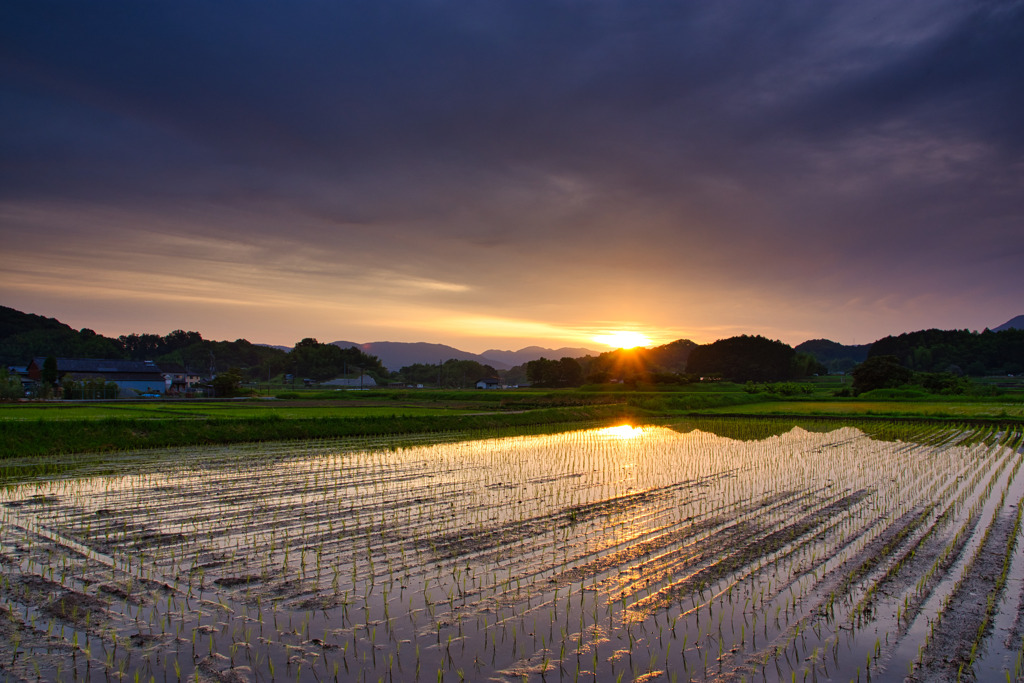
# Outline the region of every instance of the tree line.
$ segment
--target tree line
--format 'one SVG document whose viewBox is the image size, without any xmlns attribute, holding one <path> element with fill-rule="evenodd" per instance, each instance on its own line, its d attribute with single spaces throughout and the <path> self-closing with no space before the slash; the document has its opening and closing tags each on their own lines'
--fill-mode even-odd
<svg viewBox="0 0 1024 683">
<path fill-rule="evenodd" d="M 382 381 L 387 381 L 388 373 L 378 358 L 353 347 L 345 349 L 309 337 L 300 341 L 290 351 L 252 343 L 243 339 L 232 341 L 213 341 L 204 339 L 199 332 L 175 330 L 165 335 L 148 333 L 121 335 L 115 339 L 103 336 L 87 328 L 76 330 L 56 320 L 0 306 L 0 362 L 1 366 L 26 365 L 33 357 L 96 358 L 126 360 L 153 360 L 158 365 L 176 364 L 195 374 L 210 376 L 228 374 L 243 381 L 264 381 L 282 375 L 319 380 L 362 372 Z M 88 387 L 82 391 L 103 391 L 96 387 Z"/>
<path fill-rule="evenodd" d="M 1012 328 L 995 332 L 987 329 L 979 333 L 966 330 L 944 330 L 932 329 L 885 337 L 872 344 L 867 357 L 892 356 L 901 365 L 911 371 L 975 376 L 1019 374 L 1024 373 L 1024 330 Z"/>
<path fill-rule="evenodd" d="M 234 367 L 243 380 L 268 380 L 283 374 L 320 381 L 343 375 L 355 376 L 362 372 L 381 382 L 391 381 L 454 388 L 472 387 L 480 380 L 501 378 L 505 384 L 531 384 L 544 387 L 566 387 L 613 382 L 628 384 L 682 384 L 705 378 L 757 383 L 782 382 L 825 373 L 839 361 L 844 368 L 885 356 L 886 362 L 874 361 L 860 373 L 870 379 L 881 368 L 886 387 L 904 376 L 892 367 L 903 367 L 922 382 L 947 390 L 954 384 L 949 377 L 1024 373 L 1024 330 L 1012 329 L 993 332 L 927 330 L 882 338 L 868 347 L 844 347 L 823 339 L 804 343 L 797 348 L 760 336 L 740 335 L 702 345 L 683 339 L 653 348 L 621 349 L 579 358 L 539 359 L 503 372 L 474 361 L 452 359 L 438 364 L 414 364 L 389 373 L 378 358 L 355 347 L 345 349 L 309 338 L 299 341 L 291 351 L 254 344 L 241 338 L 233 342 L 204 340 L 198 332 L 176 330 L 166 335 L 130 334 L 111 339 L 88 329 L 75 330 L 58 321 L 0 306 L 0 360 L 4 366 L 26 364 L 31 357 L 48 356 L 146 360 L 179 364 L 198 374 L 218 374 Z M 861 385 L 877 387 L 879 380 L 866 379 Z"/>
<path fill-rule="evenodd" d="M 416 363 L 403 367 L 391 377 L 395 380 L 414 385 L 434 386 L 444 388 L 473 388 L 480 380 L 498 380 L 501 376 L 498 370 L 489 365 L 470 360 L 450 359 L 442 363 L 432 364 Z"/>
<path fill-rule="evenodd" d="M 980 333 L 963 330 L 951 331 L 932 329 L 883 338 L 875 342 L 869 350 L 867 359 L 852 370 L 853 381 L 851 393 L 856 394 L 877 390 L 890 390 L 921 391 L 934 394 L 963 394 L 973 389 L 966 377 L 973 376 L 1019 375 L 1024 372 L 1024 330 L 1011 328 L 995 332 L 986 329 Z"/>
</svg>

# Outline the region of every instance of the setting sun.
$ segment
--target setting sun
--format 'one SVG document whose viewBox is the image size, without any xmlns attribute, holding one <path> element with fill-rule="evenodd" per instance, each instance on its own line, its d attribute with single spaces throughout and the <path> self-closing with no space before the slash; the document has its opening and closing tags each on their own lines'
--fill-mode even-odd
<svg viewBox="0 0 1024 683">
<path fill-rule="evenodd" d="M 633 331 L 616 331 L 610 333 L 592 336 L 593 340 L 616 348 L 627 349 L 651 344 L 651 339 L 639 332 Z"/>
</svg>

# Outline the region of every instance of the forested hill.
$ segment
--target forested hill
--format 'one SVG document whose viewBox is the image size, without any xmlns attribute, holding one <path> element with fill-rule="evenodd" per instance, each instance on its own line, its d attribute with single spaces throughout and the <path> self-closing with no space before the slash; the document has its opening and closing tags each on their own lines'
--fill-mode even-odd
<svg viewBox="0 0 1024 683">
<path fill-rule="evenodd" d="M 248 379 L 259 380 L 285 373 L 316 379 L 330 379 L 355 368 L 384 380 L 388 373 L 376 357 L 354 348 L 344 349 L 312 339 L 303 339 L 290 351 L 252 343 L 243 339 L 232 341 L 213 341 L 203 339 L 200 333 L 176 330 L 164 335 L 146 333 L 123 335 L 115 339 L 100 335 L 89 329 L 76 330 L 56 320 L 0 306 L 0 366 L 25 366 L 35 357 L 94 358 L 136 360 L 153 360 L 160 364 L 180 365 L 201 375 L 212 375 L 235 367 Z"/>
<path fill-rule="evenodd" d="M 341 348 L 355 348 L 378 357 L 386 368 L 394 370 L 410 365 L 439 363 L 449 360 L 471 361 L 501 369 L 508 369 L 511 365 L 482 355 L 464 351 L 447 345 L 422 342 L 378 342 L 358 343 L 346 341 L 335 341 L 331 343 Z"/>
<path fill-rule="evenodd" d="M 927 330 L 886 337 L 877 341 L 871 347 L 868 357 L 893 356 L 903 366 L 912 370 L 924 372 L 955 372 L 976 376 L 1024 373 L 1024 329 L 1010 328 L 998 332 L 987 330 L 979 333 L 966 330 Z"/>
<path fill-rule="evenodd" d="M 126 359 L 127 355 L 115 340 L 97 334 L 89 329 L 76 330 L 55 319 L 21 312 L 9 307 L 0 306 L 0 365 L 27 365 L 34 356 L 84 357 L 95 358 Z"/>
<path fill-rule="evenodd" d="M 795 347 L 796 353 L 806 353 L 813 356 L 826 367 L 829 373 L 842 373 L 849 372 L 852 368 L 866 360 L 871 344 L 855 345 L 845 345 L 826 339 L 817 339 L 804 342 Z"/>
<path fill-rule="evenodd" d="M 528 346 L 517 351 L 492 349 L 483 352 L 481 356 L 486 359 L 497 367 L 514 367 L 542 357 L 554 359 L 559 359 L 564 357 L 581 358 L 590 355 L 597 355 L 601 352 L 581 347 L 565 347 L 554 349 L 537 346 Z"/>
</svg>

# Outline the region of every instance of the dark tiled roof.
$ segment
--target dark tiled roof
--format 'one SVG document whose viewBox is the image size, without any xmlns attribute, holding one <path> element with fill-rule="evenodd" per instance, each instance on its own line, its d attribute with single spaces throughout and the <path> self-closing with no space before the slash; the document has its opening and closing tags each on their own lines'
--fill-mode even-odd
<svg viewBox="0 0 1024 683">
<path fill-rule="evenodd" d="M 107 376 L 130 374 L 159 375 L 160 369 L 151 361 L 140 361 L 105 359 L 79 359 L 57 358 L 57 369 L 59 374 L 70 373 L 75 374 L 79 373 L 100 374 Z M 34 363 L 41 369 L 45 361 L 44 357 L 34 358 Z"/>
<path fill-rule="evenodd" d="M 120 372 L 90 372 L 70 372 L 64 373 L 64 376 L 74 379 L 88 379 L 101 375 L 109 381 L 114 381 L 123 382 L 132 381 L 155 382 L 164 383 L 164 379 L 161 374 L 152 372 L 142 373 Z"/>
</svg>

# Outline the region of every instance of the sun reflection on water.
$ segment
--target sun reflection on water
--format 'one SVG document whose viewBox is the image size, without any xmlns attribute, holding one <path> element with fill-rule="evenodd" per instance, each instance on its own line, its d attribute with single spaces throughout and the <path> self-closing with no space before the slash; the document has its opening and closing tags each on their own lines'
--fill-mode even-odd
<svg viewBox="0 0 1024 683">
<path fill-rule="evenodd" d="M 623 424 L 598 430 L 598 435 L 603 437 L 617 439 L 631 439 L 639 436 L 643 433 L 642 429 L 629 424 Z"/>
</svg>

